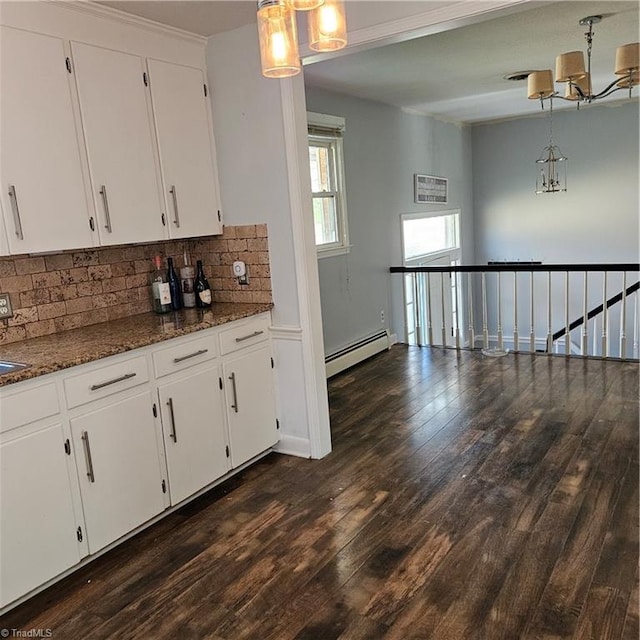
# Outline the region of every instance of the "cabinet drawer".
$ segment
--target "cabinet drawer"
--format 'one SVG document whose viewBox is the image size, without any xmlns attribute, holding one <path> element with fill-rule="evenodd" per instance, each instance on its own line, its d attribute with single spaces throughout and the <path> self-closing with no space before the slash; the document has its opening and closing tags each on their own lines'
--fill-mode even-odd
<svg viewBox="0 0 640 640">
<path fill-rule="evenodd" d="M 65 379 L 64 386 L 68 407 L 72 408 L 142 384 L 148 381 L 148 372 L 146 359 L 143 355 L 126 361 L 108 366 Z"/>
<path fill-rule="evenodd" d="M 221 331 L 220 336 L 221 353 L 224 355 L 235 351 L 244 347 L 258 343 L 268 339 L 269 333 L 270 319 L 268 315 L 255 317 L 245 321 L 240 321 L 231 328 Z"/>
<path fill-rule="evenodd" d="M 29 424 L 33 422 L 59 413 L 59 405 L 56 384 L 52 383 L 15 392 L 3 392 L 0 398 L 0 431 L 4 432 L 17 427 Z"/>
<path fill-rule="evenodd" d="M 153 353 L 153 357 L 154 369 L 156 377 L 161 377 L 176 371 L 184 369 L 196 364 L 215 358 L 217 354 L 217 347 L 216 334 L 206 336 L 185 342 L 178 345 L 160 350 Z"/>
</svg>

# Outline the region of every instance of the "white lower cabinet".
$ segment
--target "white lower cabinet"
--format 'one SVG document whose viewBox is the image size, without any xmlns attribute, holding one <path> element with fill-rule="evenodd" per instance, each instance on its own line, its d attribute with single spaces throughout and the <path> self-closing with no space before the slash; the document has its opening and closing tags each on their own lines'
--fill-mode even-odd
<svg viewBox="0 0 640 640">
<path fill-rule="evenodd" d="M 1 442 L 0 447 L 0 608 L 63 572 L 79 562 L 82 554 L 80 542 L 81 530 L 74 514 L 72 496 L 72 476 L 68 466 L 71 450 L 65 440 L 62 424 L 56 423 Z"/>
<path fill-rule="evenodd" d="M 160 386 L 158 390 L 168 471 L 171 503 L 175 505 L 225 474 L 229 469 L 228 451 L 223 420 L 221 390 L 219 372 L 216 366 L 185 375 Z"/>
<path fill-rule="evenodd" d="M 231 471 L 270 449 L 278 441 L 268 313 L 214 328 L 50 375 L 46 381 L 28 381 L 0 388 L 0 613 L 38 588 L 64 574 L 88 556 L 97 553 L 222 478 Z"/>
<path fill-rule="evenodd" d="M 226 358 L 223 365 L 223 370 L 226 392 L 226 411 L 228 423 L 232 465 L 235 468 L 276 444 L 279 439 L 278 435 L 274 394 L 271 349 L 268 342 L 259 347 L 243 349 Z"/>
<path fill-rule="evenodd" d="M 76 457 L 90 553 L 94 553 L 160 513 L 164 509 L 163 478 L 157 442 L 152 393 L 148 390 L 70 420 Z"/>
</svg>

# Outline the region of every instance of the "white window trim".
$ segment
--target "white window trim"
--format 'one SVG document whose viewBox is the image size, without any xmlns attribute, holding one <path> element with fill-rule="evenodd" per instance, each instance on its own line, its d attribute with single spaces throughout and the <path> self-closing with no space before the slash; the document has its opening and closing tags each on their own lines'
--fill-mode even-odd
<svg viewBox="0 0 640 640">
<path fill-rule="evenodd" d="M 460 259 L 461 255 L 460 213 L 461 209 L 453 209 L 444 211 L 429 211 L 408 213 L 400 214 L 401 236 L 401 261 L 404 266 L 408 266 L 412 263 L 428 258 L 436 258 L 445 256 L 451 254 L 454 259 Z M 448 216 L 451 215 L 457 215 L 457 230 L 458 247 L 454 247 L 441 250 L 414 257 L 408 260 L 405 259 L 405 244 L 402 224 L 404 220 Z"/>
<path fill-rule="evenodd" d="M 340 237 L 339 242 L 322 245 L 316 245 L 317 258 L 324 258 L 348 254 L 352 246 L 349 242 L 348 220 L 345 189 L 343 142 L 342 137 L 338 136 L 331 140 L 336 148 L 335 178 L 337 183 L 336 196 Z M 342 117 L 312 112 L 307 112 L 308 127 L 326 128 L 329 134 L 331 130 L 345 132 L 346 120 Z M 314 134 L 308 134 L 309 139 Z"/>
</svg>

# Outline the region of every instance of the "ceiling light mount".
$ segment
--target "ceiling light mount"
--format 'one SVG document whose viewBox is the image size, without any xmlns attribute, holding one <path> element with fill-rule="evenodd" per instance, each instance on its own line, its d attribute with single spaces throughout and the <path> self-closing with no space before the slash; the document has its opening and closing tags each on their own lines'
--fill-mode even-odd
<svg viewBox="0 0 640 640">
<path fill-rule="evenodd" d="M 544 109 L 544 100 L 556 97 L 566 100 L 576 102 L 579 108 L 581 103 L 590 103 L 608 96 L 613 93 L 622 89 L 627 89 L 631 98 L 632 87 L 640 83 L 639 42 L 619 46 L 616 50 L 614 73 L 616 77 L 601 92 L 595 93 L 592 87 L 591 64 L 594 34 L 593 25 L 602 21 L 603 15 L 592 15 L 581 19 L 578 24 L 589 27 L 584 35 L 587 43 L 587 63 L 586 68 L 583 51 L 573 51 L 561 54 L 556 57 L 555 74 L 555 82 L 566 83 L 565 93 L 561 96 L 555 89 L 553 76 L 551 70 L 533 71 L 528 77 L 528 99 L 539 99 Z"/>
</svg>

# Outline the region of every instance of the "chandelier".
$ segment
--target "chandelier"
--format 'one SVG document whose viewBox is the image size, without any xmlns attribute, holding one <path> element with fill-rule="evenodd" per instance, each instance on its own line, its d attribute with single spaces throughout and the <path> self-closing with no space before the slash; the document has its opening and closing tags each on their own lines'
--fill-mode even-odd
<svg viewBox="0 0 640 640">
<path fill-rule="evenodd" d="M 555 81 L 559 83 L 566 83 L 564 95 L 560 95 L 555 89 L 551 70 L 533 71 L 528 76 L 528 99 L 539 99 L 543 108 L 545 99 L 556 97 L 566 100 L 577 102 L 578 106 L 582 103 L 589 103 L 605 97 L 617 91 L 627 89 L 631 98 L 632 86 L 640 84 L 639 73 L 639 42 L 619 46 L 616 50 L 614 73 L 616 77 L 601 91 L 595 93 L 592 86 L 591 71 L 592 46 L 594 33 L 592 27 L 603 19 L 601 15 L 592 15 L 579 20 L 579 24 L 588 28 L 584 35 L 587 43 L 587 64 L 586 69 L 583 51 L 573 51 L 556 56 Z"/>
<path fill-rule="evenodd" d="M 308 45 L 312 50 L 322 52 L 339 50 L 347 45 L 344 3 L 340 0 L 257 0 L 257 15 L 262 73 L 267 78 L 281 78 L 294 76 L 301 72 L 301 65 L 298 46 L 295 11 L 307 11 Z"/>
<path fill-rule="evenodd" d="M 550 99 L 549 122 L 549 142 L 536 162 L 538 170 L 538 176 L 536 182 L 536 194 L 547 193 L 555 193 L 567 191 L 566 172 L 567 160 L 553 140 L 553 124 L 552 120 L 553 112 L 553 98 L 551 95 Z"/>
</svg>

